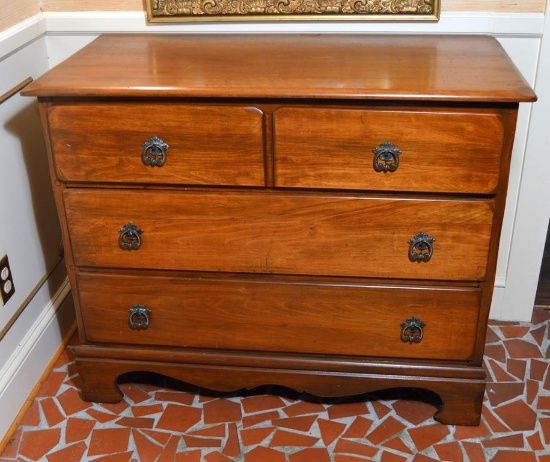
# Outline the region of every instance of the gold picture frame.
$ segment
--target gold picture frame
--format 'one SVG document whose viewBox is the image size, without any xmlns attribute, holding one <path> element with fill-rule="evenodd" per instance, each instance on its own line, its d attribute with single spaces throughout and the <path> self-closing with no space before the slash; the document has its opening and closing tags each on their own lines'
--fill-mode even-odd
<svg viewBox="0 0 550 462">
<path fill-rule="evenodd" d="M 417 20 L 438 21 L 440 12 L 440 0 L 145 0 L 147 7 L 147 18 L 149 22 L 169 22 L 220 21 L 286 21 L 290 20 L 305 21 L 335 21 L 349 20 L 353 21 L 390 20 Z"/>
</svg>

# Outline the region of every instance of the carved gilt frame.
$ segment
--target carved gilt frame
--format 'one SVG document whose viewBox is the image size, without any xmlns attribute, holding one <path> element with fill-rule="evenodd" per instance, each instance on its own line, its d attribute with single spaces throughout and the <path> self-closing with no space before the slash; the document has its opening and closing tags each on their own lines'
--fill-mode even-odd
<svg viewBox="0 0 550 462">
<path fill-rule="evenodd" d="M 146 0 L 148 22 L 183 22 L 206 21 L 286 21 L 291 20 L 304 21 L 349 20 L 354 21 L 387 20 L 425 20 L 438 21 L 440 12 L 440 0 Z"/>
</svg>

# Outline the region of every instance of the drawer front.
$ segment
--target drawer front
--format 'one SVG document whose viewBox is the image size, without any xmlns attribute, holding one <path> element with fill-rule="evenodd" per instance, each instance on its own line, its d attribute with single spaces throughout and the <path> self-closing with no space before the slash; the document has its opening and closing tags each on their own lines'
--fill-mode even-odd
<svg viewBox="0 0 550 462">
<path fill-rule="evenodd" d="M 61 105 L 52 107 L 48 112 L 48 121 L 58 177 L 65 181 L 90 182 L 192 184 L 264 186 L 264 174 L 263 114 L 257 108 L 241 106 L 199 106 L 179 104 L 131 103 Z M 155 143 L 154 137 L 158 138 L 169 147 L 164 148 L 160 142 Z"/>
<path fill-rule="evenodd" d="M 86 337 L 90 342 L 100 342 L 166 346 L 351 355 L 456 360 L 466 360 L 471 357 L 475 344 L 481 290 L 473 288 L 452 289 L 444 288 L 367 286 L 226 279 L 214 280 L 91 274 L 79 274 L 77 278 Z M 405 324 L 412 317 L 426 325 L 418 330 Z M 408 329 L 412 341 L 402 340 L 403 329 Z M 151 310 L 146 316 L 138 313 L 144 309 Z"/>
<path fill-rule="evenodd" d="M 459 193 L 464 192 L 484 194 L 492 193 L 496 190 L 500 168 L 504 134 L 502 121 L 498 113 L 484 112 L 438 112 L 366 110 L 315 108 L 284 108 L 276 111 L 274 119 L 275 135 L 275 185 L 281 187 L 350 189 L 368 190 L 440 192 Z M 401 154 L 394 151 L 384 142 L 390 142 Z M 378 147 L 377 156 L 372 152 Z"/>
<path fill-rule="evenodd" d="M 485 276 L 493 214 L 493 202 L 480 200 L 425 200 L 297 195 L 248 193 L 158 192 L 109 190 L 93 191 L 73 188 L 64 192 L 66 215 L 75 264 L 81 266 L 262 273 L 460 280 L 482 280 Z M 429 261 L 410 260 L 412 239 L 422 231 L 436 240 L 431 245 L 433 253 Z M 119 239 L 126 248 L 139 240 L 139 249 L 125 250 L 119 246 Z M 143 232 L 138 236 L 125 226 L 131 223 Z M 415 254 L 423 254 L 422 249 L 413 248 Z"/>
</svg>

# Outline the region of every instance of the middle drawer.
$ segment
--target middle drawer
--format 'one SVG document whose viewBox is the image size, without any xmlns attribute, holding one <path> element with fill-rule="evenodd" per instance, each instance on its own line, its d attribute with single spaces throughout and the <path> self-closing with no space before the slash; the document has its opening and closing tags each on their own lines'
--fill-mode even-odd
<svg viewBox="0 0 550 462">
<path fill-rule="evenodd" d="M 71 245 L 75 264 L 83 266 L 202 271 L 400 278 L 478 281 L 485 277 L 493 219 L 493 200 L 457 200 L 322 196 L 276 193 L 271 194 L 226 192 L 176 192 L 71 189 L 64 192 L 64 201 Z"/>
</svg>

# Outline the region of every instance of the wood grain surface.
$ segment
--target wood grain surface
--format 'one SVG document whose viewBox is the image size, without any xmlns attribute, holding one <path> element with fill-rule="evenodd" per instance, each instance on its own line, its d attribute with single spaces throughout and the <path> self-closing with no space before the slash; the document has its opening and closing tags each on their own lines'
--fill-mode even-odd
<svg viewBox="0 0 550 462">
<path fill-rule="evenodd" d="M 406 36 L 364 35 L 183 35 L 102 35 L 92 43 L 27 87 L 23 94 L 38 96 L 102 96 L 187 97 L 294 98 L 416 100 L 506 102 L 533 101 L 536 97 L 496 40 L 487 36 Z"/>
<path fill-rule="evenodd" d="M 473 200 L 427 200 L 295 195 L 290 194 L 146 192 L 115 190 L 94 191 L 73 189 L 65 191 L 64 198 L 71 245 L 76 265 L 121 268 L 292 274 L 475 281 L 484 279 L 493 220 L 493 201 Z M 433 258 L 427 262 L 410 261 L 408 241 L 419 232 L 425 232 L 436 239 Z M 121 250 L 118 245 L 119 230 L 130 221 L 143 230 L 141 247 L 135 251 Z"/>
</svg>

